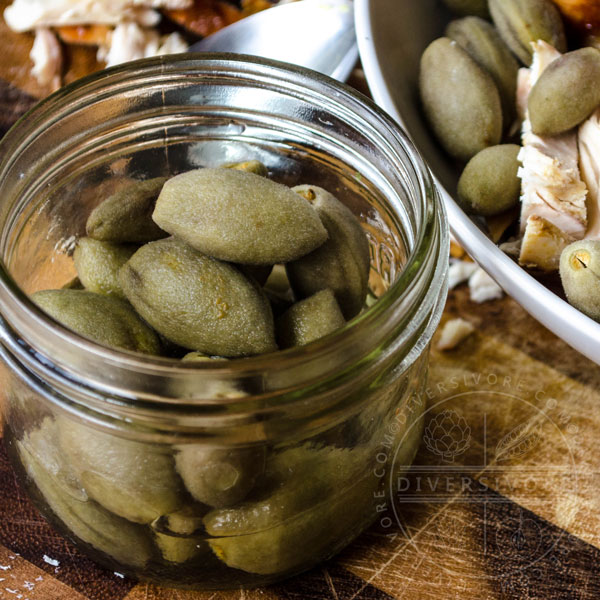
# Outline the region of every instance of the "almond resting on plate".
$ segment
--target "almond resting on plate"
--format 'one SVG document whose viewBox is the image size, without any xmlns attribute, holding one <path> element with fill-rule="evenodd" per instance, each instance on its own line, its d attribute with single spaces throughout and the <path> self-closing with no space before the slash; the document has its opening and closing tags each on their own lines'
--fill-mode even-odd
<svg viewBox="0 0 600 600">
<path fill-rule="evenodd" d="M 550 271 L 557 270 L 561 251 L 571 242 L 585 237 L 588 224 L 586 201 L 587 189 L 580 175 L 577 130 L 573 130 L 557 136 L 544 137 L 533 134 L 526 109 L 529 92 L 547 66 L 562 55 L 555 48 L 541 40 L 532 44 L 534 51 L 532 66 L 528 69 L 520 69 L 518 82 L 517 99 L 519 110 L 524 117 L 522 129 L 522 147 L 518 157 L 522 165 L 518 173 L 522 181 L 520 229 L 522 240 L 519 262 L 524 266 Z"/>
</svg>

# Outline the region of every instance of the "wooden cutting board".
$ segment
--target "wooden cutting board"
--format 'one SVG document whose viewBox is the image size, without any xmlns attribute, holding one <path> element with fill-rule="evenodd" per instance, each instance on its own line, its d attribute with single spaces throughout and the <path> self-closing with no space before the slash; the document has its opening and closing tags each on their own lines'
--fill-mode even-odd
<svg viewBox="0 0 600 600">
<path fill-rule="evenodd" d="M 472 600 L 527 599 L 600 599 L 600 368 L 574 351 L 531 318 L 510 298 L 479 305 L 472 303 L 464 286 L 450 294 L 443 319 L 461 315 L 473 323 L 478 330 L 454 351 L 439 353 L 433 344 L 428 392 L 422 399 L 427 407 L 423 442 L 410 474 L 395 483 L 393 501 L 382 506 L 378 522 L 335 559 L 283 584 L 266 589 L 210 593 L 177 591 L 137 582 L 96 566 L 49 527 L 20 490 L 0 443 L 0 600 L 284 600 L 451 599 Z M 26 59 L 32 39 L 7 32 L 0 21 L 0 44 L 6 55 L 0 66 L 0 135 L 44 92 L 29 79 Z M 68 79 L 87 71 L 89 58 L 73 53 Z"/>
<path fill-rule="evenodd" d="M 450 294 L 444 319 L 460 315 L 475 324 L 478 331 L 452 352 L 432 351 L 425 434 L 412 471 L 397 487 L 403 493 L 382 510 L 377 523 L 334 560 L 283 584 L 264 589 L 209 593 L 171 590 L 126 579 L 93 564 L 45 523 L 19 488 L 4 451 L 0 451 L 0 600 L 61 600 L 367 600 L 459 598 L 463 600 L 538 599 L 600 599 L 600 370 L 534 321 L 509 298 L 477 306 L 470 302 L 466 288 Z M 445 436 L 459 447 L 440 443 Z"/>
</svg>

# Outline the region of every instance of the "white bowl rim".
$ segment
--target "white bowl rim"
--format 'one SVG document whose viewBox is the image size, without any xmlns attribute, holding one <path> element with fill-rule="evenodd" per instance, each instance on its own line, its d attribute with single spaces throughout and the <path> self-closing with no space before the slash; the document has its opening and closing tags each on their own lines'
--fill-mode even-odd
<svg viewBox="0 0 600 600">
<path fill-rule="evenodd" d="M 445 205 L 452 234 L 460 244 L 495 281 L 531 315 L 543 325 L 589 359 L 600 365 L 600 325 L 570 305 L 535 279 L 524 269 L 516 264 L 485 235 L 458 206 L 451 196 L 434 175 L 434 179 Z M 380 70 L 375 38 L 372 34 L 371 15 L 377 4 L 377 0 L 354 0 L 356 31 L 360 57 L 370 91 L 376 103 L 401 125 L 411 138 L 403 120 L 397 109 L 389 88 Z"/>
</svg>

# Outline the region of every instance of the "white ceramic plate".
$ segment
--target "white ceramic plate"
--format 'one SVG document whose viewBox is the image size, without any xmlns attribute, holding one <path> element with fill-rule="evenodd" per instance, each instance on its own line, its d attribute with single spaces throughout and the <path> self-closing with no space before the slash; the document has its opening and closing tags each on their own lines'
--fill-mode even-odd
<svg viewBox="0 0 600 600">
<path fill-rule="evenodd" d="M 360 56 L 371 92 L 376 102 L 406 129 L 433 172 L 445 203 L 452 232 L 458 241 L 479 264 L 518 302 L 535 318 L 577 350 L 600 365 L 600 324 L 587 317 L 545 287 L 509 258 L 475 225 L 457 205 L 446 190 L 455 190 L 458 173 L 429 132 L 421 114 L 417 83 L 420 57 L 429 43 L 441 35 L 451 17 L 443 8 L 439 0 L 355 0 L 355 22 Z"/>
</svg>

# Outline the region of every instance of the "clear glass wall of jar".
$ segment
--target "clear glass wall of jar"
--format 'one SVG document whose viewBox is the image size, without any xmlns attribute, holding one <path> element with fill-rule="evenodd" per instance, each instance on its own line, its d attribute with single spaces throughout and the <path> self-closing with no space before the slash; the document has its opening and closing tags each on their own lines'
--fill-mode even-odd
<svg viewBox="0 0 600 600">
<path fill-rule="evenodd" d="M 42 513 L 85 552 L 109 568 L 169 585 L 221 588 L 264 584 L 297 573 L 335 554 L 371 523 L 389 480 L 410 463 L 420 441 L 422 404 L 412 402 L 426 384 L 428 346 L 445 300 L 448 245 L 445 217 L 427 169 L 405 135 L 377 107 L 348 87 L 302 69 L 226 55 L 181 55 L 137 62 L 91 76 L 56 93 L 28 113 L 0 143 L 0 257 L 0 348 L 7 383 L 4 401 L 5 439 L 17 472 Z M 75 275 L 71 252 L 91 210 L 108 195 L 130 181 L 174 174 L 193 168 L 251 159 L 263 161 L 277 182 L 318 184 L 335 194 L 358 216 L 371 244 L 371 305 L 342 329 L 307 346 L 244 359 L 192 363 L 116 351 L 78 337 L 41 312 L 27 297 L 36 290 L 62 287 Z M 382 447 L 397 458 L 381 468 Z"/>
</svg>

